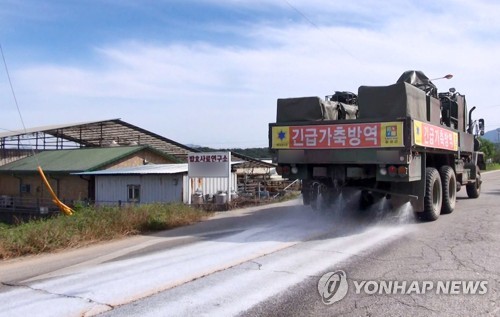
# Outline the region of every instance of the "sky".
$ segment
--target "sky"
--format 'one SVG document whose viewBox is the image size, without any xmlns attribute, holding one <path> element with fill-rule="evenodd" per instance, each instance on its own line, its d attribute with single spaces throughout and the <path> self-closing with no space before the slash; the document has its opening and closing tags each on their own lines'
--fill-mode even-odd
<svg viewBox="0 0 500 317">
<path fill-rule="evenodd" d="M 56 124 L 68 124 L 117 118 L 181 143 L 223 148 L 264 147 L 268 145 L 268 124 L 276 120 L 276 99 L 281 98 L 330 95 L 337 91 L 356 91 L 360 85 L 379 86 L 392 85 L 405 70 L 421 70 L 431 79 L 453 73 L 454 78 L 433 81 L 441 92 L 453 87 L 466 96 L 468 107 L 477 106 L 474 118 L 485 118 L 487 131 L 500 127 L 500 102 L 498 97 L 500 62 L 500 4 L 497 0 L 387 1 L 352 0 L 348 1 L 323 0 L 75 0 L 0 0 L 0 41 L 6 65 L 0 67 L 0 132 Z M 16 97 L 12 93 L 8 74 Z"/>
</svg>

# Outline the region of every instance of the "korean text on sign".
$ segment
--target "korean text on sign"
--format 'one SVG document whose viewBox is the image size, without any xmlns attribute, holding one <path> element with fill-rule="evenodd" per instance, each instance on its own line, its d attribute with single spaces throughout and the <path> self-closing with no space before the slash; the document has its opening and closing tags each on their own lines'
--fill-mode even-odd
<svg viewBox="0 0 500 317">
<path fill-rule="evenodd" d="M 374 123 L 372 124 L 346 124 L 340 125 L 316 126 L 290 127 L 290 133 L 291 137 L 290 144 L 290 148 L 341 148 L 374 147 L 380 146 L 380 123 Z"/>
<path fill-rule="evenodd" d="M 437 148 L 453 150 L 456 146 L 456 142 L 454 140 L 454 133 L 451 131 L 442 128 L 427 124 L 423 124 L 423 134 L 422 145 Z"/>
<path fill-rule="evenodd" d="M 224 162 L 228 162 L 228 156 L 226 155 L 212 155 L 196 154 L 194 155 L 190 155 L 189 158 L 189 162 L 192 163 L 207 163 Z"/>
</svg>

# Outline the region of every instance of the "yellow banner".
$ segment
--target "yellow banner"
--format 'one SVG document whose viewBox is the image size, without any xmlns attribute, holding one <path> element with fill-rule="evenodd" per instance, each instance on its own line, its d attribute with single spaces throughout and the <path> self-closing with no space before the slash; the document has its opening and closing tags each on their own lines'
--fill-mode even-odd
<svg viewBox="0 0 500 317">
<path fill-rule="evenodd" d="M 423 145 L 423 128 L 422 126 L 423 124 L 424 123 L 416 120 L 415 119 L 413 127 L 414 133 L 414 143 L 418 145 Z"/>
<path fill-rule="evenodd" d="M 426 123 L 415 120 L 413 121 L 414 139 L 414 143 L 421 146 L 442 149 L 458 151 L 458 133 L 455 132 L 436 125 Z"/>
</svg>

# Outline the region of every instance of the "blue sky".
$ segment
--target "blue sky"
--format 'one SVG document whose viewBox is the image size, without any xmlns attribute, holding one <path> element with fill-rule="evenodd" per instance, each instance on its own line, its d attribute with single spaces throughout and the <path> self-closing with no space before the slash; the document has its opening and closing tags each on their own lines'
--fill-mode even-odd
<svg viewBox="0 0 500 317">
<path fill-rule="evenodd" d="M 454 79 L 434 82 L 442 92 L 452 86 L 466 95 L 469 106 L 477 106 L 476 115 L 486 118 L 487 130 L 500 127 L 500 102 L 497 97 L 500 48 L 500 2 L 491 0 L 397 1 L 259 0 L 185 0 L 155 1 L 107 0 L 67 1 L 0 0 L 0 39 L 24 122 L 28 127 L 118 118 L 182 143 L 218 147 L 250 147 L 267 145 L 267 124 L 275 120 L 277 98 L 304 96 L 324 96 L 338 90 L 356 91 L 360 85 L 388 85 L 394 83 L 405 69 L 421 69 L 431 78 L 453 73 Z M 2 66 L 0 84 L 2 119 L 0 129 L 16 130 L 23 128 L 8 83 L 6 73 Z"/>
</svg>

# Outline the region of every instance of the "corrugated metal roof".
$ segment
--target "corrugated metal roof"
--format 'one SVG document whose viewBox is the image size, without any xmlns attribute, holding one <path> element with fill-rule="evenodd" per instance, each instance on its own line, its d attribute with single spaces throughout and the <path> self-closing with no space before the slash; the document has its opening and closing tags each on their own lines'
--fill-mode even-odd
<svg viewBox="0 0 500 317">
<path fill-rule="evenodd" d="M 67 124 L 61 124 L 42 126 L 32 128 L 28 128 L 25 130 L 16 130 L 4 132 L 0 132 L 0 138 L 7 137 L 12 137 L 20 135 L 30 134 L 38 132 L 43 132 L 52 131 L 60 129 L 71 128 L 89 125 L 104 123 L 110 121 L 121 120 L 119 119 L 110 119 L 112 120 L 95 121 L 83 122 Z"/>
<path fill-rule="evenodd" d="M 110 120 L 96 121 L 44 126 L 14 131 L 0 132 L 0 148 L 18 147 L 18 148 L 35 148 L 36 151 L 41 150 L 49 150 L 44 147 L 48 144 L 55 145 L 58 150 L 62 150 L 64 147 L 62 140 L 69 142 L 73 142 L 84 148 L 90 148 L 103 147 L 115 142 L 121 145 L 148 145 L 153 148 L 170 155 L 172 155 L 185 162 L 189 152 L 200 152 L 200 149 L 195 149 L 118 119 L 112 119 Z M 232 151 L 233 161 L 239 160 L 243 160 L 247 161 L 249 166 L 253 166 L 274 167 L 275 165 L 237 153 Z M 49 141 L 45 138 L 53 138 L 56 140 Z M 19 147 L 22 142 L 24 147 Z M 29 139 L 32 142 L 26 143 Z"/>
<path fill-rule="evenodd" d="M 3 139 L 3 143 L 18 142 L 17 137 L 32 135 L 31 138 L 40 138 L 41 142 L 33 142 L 37 148 L 44 150 L 44 134 L 57 138 L 76 143 L 83 147 L 102 147 L 113 142 L 117 142 L 121 145 L 128 144 L 148 145 L 163 152 L 184 160 L 189 152 L 198 152 L 196 150 L 159 135 L 118 119 L 109 120 L 45 126 L 16 131 L 0 132 L 0 139 Z"/>
<path fill-rule="evenodd" d="M 106 165 L 140 151 L 144 149 L 148 149 L 154 152 L 168 157 L 163 153 L 154 150 L 146 146 L 130 146 L 127 147 L 91 148 L 50 151 L 44 151 L 32 156 L 1 166 L 0 167 L 0 172 L 14 172 L 19 173 L 36 171 L 39 164 L 45 172 L 61 173 L 70 173 L 75 172 L 90 171 L 102 168 Z"/>
<path fill-rule="evenodd" d="M 186 173 L 188 170 L 188 163 L 181 163 L 179 164 L 151 164 L 140 166 L 124 168 L 119 168 L 107 170 L 93 171 L 87 172 L 77 173 L 75 174 L 82 175 L 133 175 L 156 174 L 169 174 Z"/>
<path fill-rule="evenodd" d="M 75 173 L 73 174 L 80 175 L 134 175 L 157 174 L 169 174 L 188 173 L 188 163 L 179 163 L 177 164 L 150 164 L 141 166 L 104 170 Z M 232 165 L 242 164 L 244 162 L 231 162 L 231 166 Z"/>
</svg>

